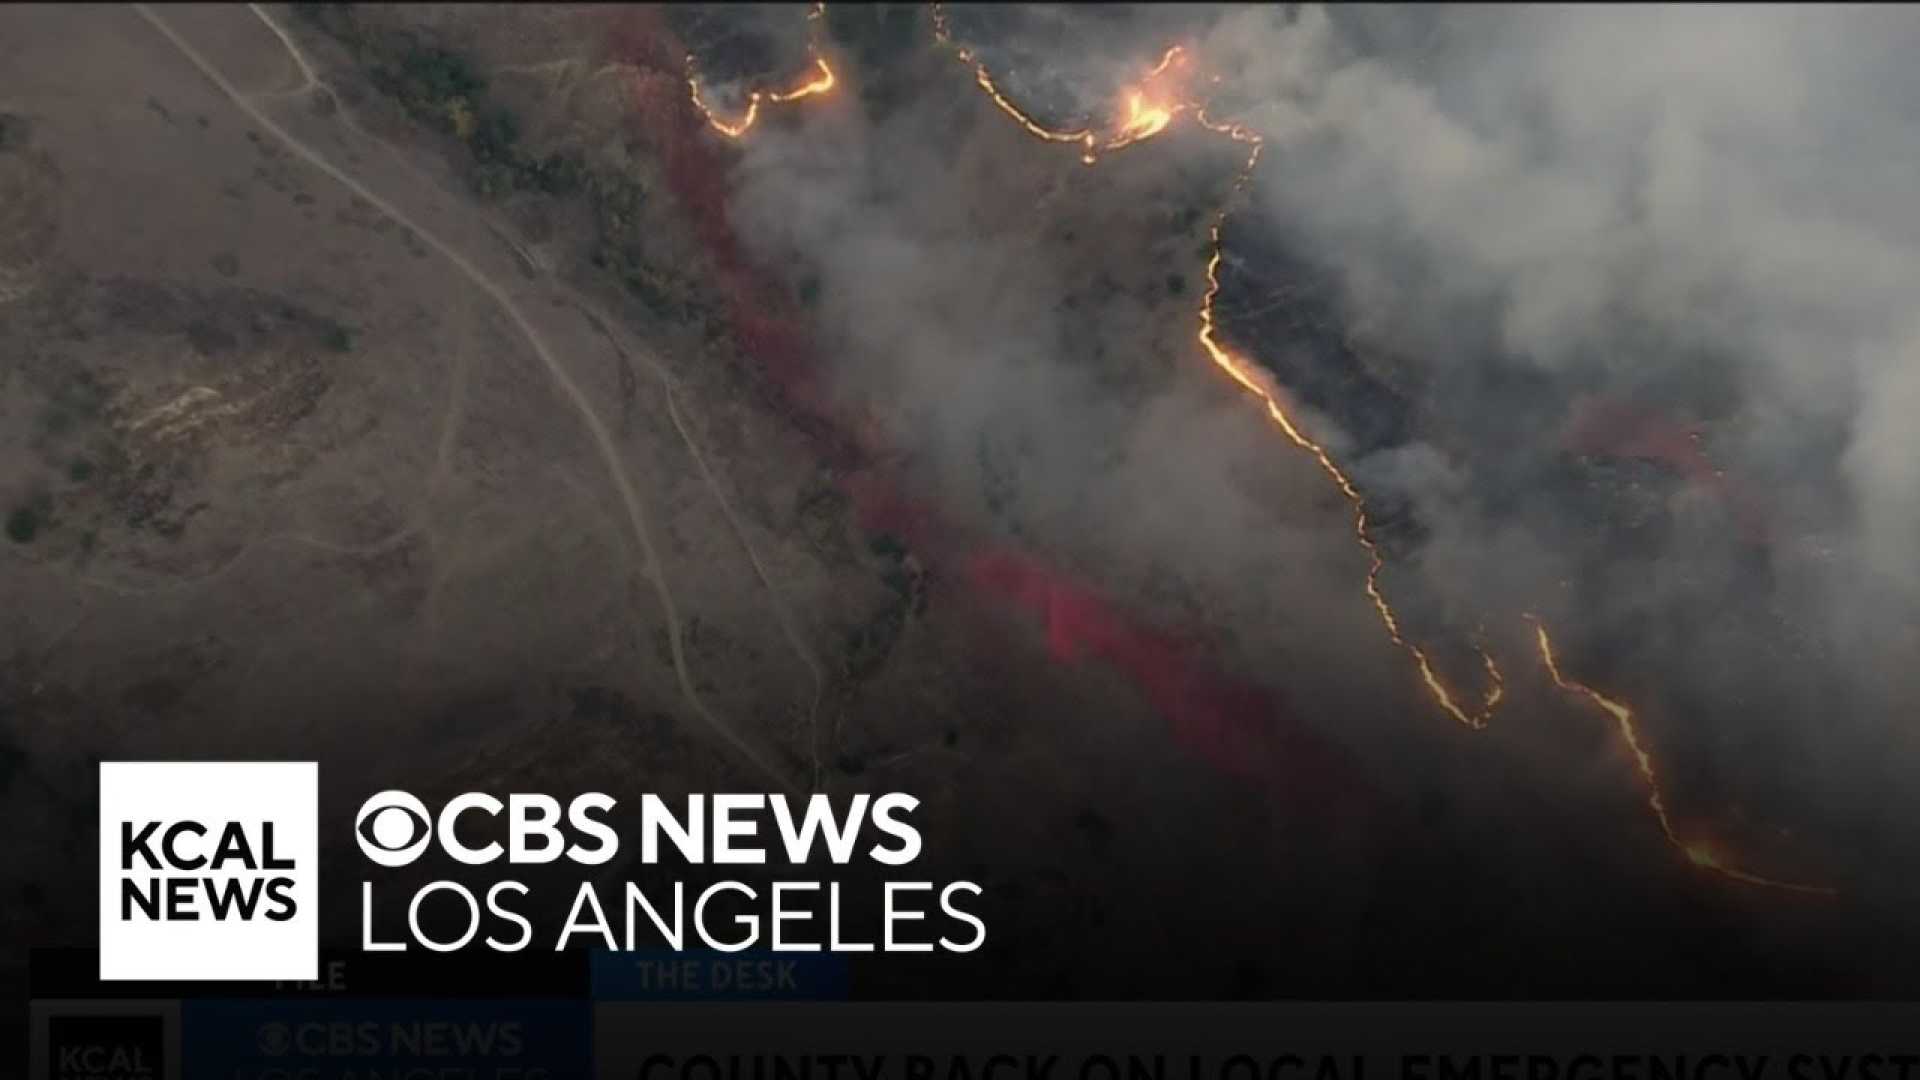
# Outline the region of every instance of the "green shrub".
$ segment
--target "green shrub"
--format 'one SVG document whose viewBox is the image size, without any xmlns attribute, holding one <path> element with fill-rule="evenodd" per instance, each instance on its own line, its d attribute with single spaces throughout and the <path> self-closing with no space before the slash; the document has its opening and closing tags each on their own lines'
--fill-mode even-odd
<svg viewBox="0 0 1920 1080">
<path fill-rule="evenodd" d="M 337 353 L 345 353 L 351 351 L 354 343 L 352 330 L 337 321 L 329 321 L 323 332 L 322 340 L 326 347 Z"/>
<path fill-rule="evenodd" d="M 31 505 L 24 505 L 15 508 L 8 514 L 5 525 L 5 530 L 9 539 L 18 544 L 32 543 L 45 524 L 43 515 L 38 507 Z"/>
</svg>

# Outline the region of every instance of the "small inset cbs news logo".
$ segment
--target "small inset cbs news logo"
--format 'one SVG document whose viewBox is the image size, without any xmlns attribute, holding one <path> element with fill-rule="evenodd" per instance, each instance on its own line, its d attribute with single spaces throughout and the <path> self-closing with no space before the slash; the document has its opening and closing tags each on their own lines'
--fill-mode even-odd
<svg viewBox="0 0 1920 1080">
<path fill-rule="evenodd" d="M 312 980 L 318 976 L 317 849 L 318 805 L 316 762 L 103 762 L 100 767 L 100 980 Z"/>
</svg>

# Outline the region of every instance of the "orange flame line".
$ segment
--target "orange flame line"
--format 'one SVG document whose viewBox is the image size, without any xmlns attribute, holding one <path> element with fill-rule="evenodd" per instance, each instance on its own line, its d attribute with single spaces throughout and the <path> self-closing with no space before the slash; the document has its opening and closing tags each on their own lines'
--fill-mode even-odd
<svg viewBox="0 0 1920 1080">
<path fill-rule="evenodd" d="M 690 100 L 714 130 L 731 139 L 740 139 L 752 128 L 759 117 L 761 102 L 784 104 L 831 92 L 837 81 L 834 71 L 819 51 L 817 37 L 809 41 L 809 50 L 817 73 L 809 80 L 789 90 L 768 92 L 756 89 L 749 94 L 747 108 L 739 120 L 731 122 L 724 120 L 704 101 L 699 88 L 695 57 L 690 53 L 686 62 Z M 824 14 L 824 2 L 816 2 L 808 14 L 809 22 L 816 28 Z M 810 29 L 810 39 L 815 34 Z"/>
<path fill-rule="evenodd" d="M 1550 637 L 1544 623 L 1532 616 L 1526 616 L 1533 625 L 1539 651 L 1545 667 L 1556 687 L 1583 697 L 1613 719 L 1622 742 L 1631 754 L 1647 792 L 1647 804 L 1667 841 L 1693 864 L 1745 884 L 1813 895 L 1834 896 L 1837 892 L 1830 887 L 1809 885 L 1764 877 L 1738 868 L 1704 842 L 1689 842 L 1682 839 L 1674 824 L 1658 779 L 1653 756 L 1643 743 L 1633 711 L 1627 706 L 1583 684 L 1567 679 L 1560 670 Z"/>
<path fill-rule="evenodd" d="M 1044 141 L 1059 143 L 1079 143 L 1082 147 L 1081 161 L 1089 166 L 1095 164 L 1100 154 L 1114 152 L 1152 137 L 1163 131 L 1182 113 L 1195 107 L 1185 103 L 1169 106 L 1147 105 L 1145 91 L 1133 90 L 1128 93 L 1128 115 L 1104 140 L 1091 128 L 1064 130 L 1048 128 L 1023 110 L 1001 91 L 983 61 L 977 60 L 972 48 L 954 44 L 943 5 L 937 3 L 932 6 L 936 42 L 954 49 L 955 56 L 962 63 L 971 67 L 976 83 L 996 106 L 1030 134 Z M 1141 80 L 1148 83 L 1162 74 L 1185 54 L 1184 47 L 1177 44 L 1169 47 L 1155 66 Z"/>
<path fill-rule="evenodd" d="M 738 139 L 751 129 L 757 119 L 761 94 L 757 91 L 750 94 L 746 111 L 737 122 L 729 122 L 722 119 L 702 98 L 697 75 L 693 73 L 695 61 L 690 53 L 687 60 L 688 73 L 687 80 L 692 105 L 704 116 L 711 127 L 729 138 Z"/>
<path fill-rule="evenodd" d="M 1184 48 L 1180 45 L 1176 44 L 1169 47 L 1164 53 L 1157 65 L 1147 73 L 1146 78 L 1150 80 L 1165 72 L 1172 63 L 1184 53 Z"/>
<path fill-rule="evenodd" d="M 1310 454 L 1354 508 L 1354 537 L 1367 554 L 1369 563 L 1364 590 L 1391 642 L 1411 656 L 1425 686 L 1438 705 L 1459 723 L 1473 730 L 1484 729 L 1505 696 L 1504 679 L 1496 662 L 1485 649 L 1476 646 L 1489 679 L 1479 710 L 1468 712 L 1437 672 L 1426 650 L 1404 635 L 1398 615 L 1380 587 L 1378 578 L 1386 563 L 1372 534 L 1364 496 L 1323 446 L 1306 435 L 1281 405 L 1279 391 L 1267 373 L 1219 343 L 1213 305 L 1220 289 L 1218 269 L 1223 257 L 1220 238 L 1224 211 L 1211 227 L 1212 252 L 1206 270 L 1208 286 L 1200 312 L 1199 341 L 1216 366 L 1261 400 L 1269 419 L 1299 448 Z M 1257 161 L 1261 143 L 1256 142 L 1243 179 Z"/>
<path fill-rule="evenodd" d="M 1096 137 L 1090 129 L 1071 131 L 1058 131 L 1046 128 L 1022 111 L 998 89 L 984 63 L 974 63 L 974 72 L 977 83 L 993 103 L 1031 134 L 1045 141 L 1065 143 L 1081 142 L 1084 146 L 1083 160 L 1090 164 L 1094 161 Z M 962 49 L 956 54 L 963 63 L 972 61 L 970 50 Z"/>
<path fill-rule="evenodd" d="M 835 74 L 824 59 L 816 56 L 814 62 L 819 73 L 811 80 L 789 91 L 771 94 L 769 100 L 780 103 L 784 103 L 829 92 L 836 84 Z"/>
<path fill-rule="evenodd" d="M 1218 266 L 1222 260 L 1221 227 L 1227 212 L 1224 206 L 1211 229 L 1213 248 L 1207 271 L 1209 288 L 1202 303 L 1200 341 L 1213 361 L 1244 387 L 1261 397 L 1271 418 L 1296 445 L 1312 454 L 1354 506 L 1356 538 L 1369 554 L 1370 566 L 1365 588 L 1393 642 L 1405 648 L 1414 659 L 1431 693 L 1446 711 L 1472 728 L 1481 728 L 1504 695 L 1504 680 L 1491 655 L 1477 645 L 1490 681 L 1481 713 L 1471 719 L 1457 706 L 1420 647 L 1403 639 L 1393 610 L 1377 587 L 1383 559 L 1371 538 L 1362 495 L 1321 446 L 1305 436 L 1280 407 L 1270 377 L 1217 343 L 1213 307 L 1218 291 Z M 1666 839 L 1694 865 L 1743 884 L 1815 895 L 1836 895 L 1832 888 L 1773 879 L 1742 870 L 1706 843 L 1683 841 L 1675 828 L 1656 774 L 1653 758 L 1642 742 L 1632 709 L 1586 686 L 1562 677 L 1547 631 L 1541 621 L 1531 618 L 1540 652 L 1551 678 L 1559 689 L 1579 694 L 1611 716 L 1648 790 L 1648 804 Z M 1210 122 L 1203 113 L 1197 117 L 1202 126 L 1254 146 L 1233 187 L 1236 193 L 1247 183 L 1258 161 L 1262 144 L 1260 135 L 1238 124 Z"/>
</svg>

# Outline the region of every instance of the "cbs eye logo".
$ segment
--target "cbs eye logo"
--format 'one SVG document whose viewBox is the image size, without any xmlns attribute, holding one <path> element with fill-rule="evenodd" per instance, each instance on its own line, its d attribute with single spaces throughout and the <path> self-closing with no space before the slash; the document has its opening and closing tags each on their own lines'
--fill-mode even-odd
<svg viewBox="0 0 1920 1080">
<path fill-rule="evenodd" d="M 360 849 L 369 860 L 384 867 L 402 867 L 416 860 L 424 851 L 433 836 L 432 821 L 427 808 L 420 799 L 404 791 L 388 790 L 370 797 L 361 807 L 356 818 L 355 830 Z"/>
</svg>

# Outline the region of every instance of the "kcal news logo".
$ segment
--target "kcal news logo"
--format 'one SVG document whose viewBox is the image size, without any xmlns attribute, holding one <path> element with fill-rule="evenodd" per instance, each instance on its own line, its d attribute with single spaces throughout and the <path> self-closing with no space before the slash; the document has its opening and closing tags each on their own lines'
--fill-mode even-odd
<svg viewBox="0 0 1920 1080">
<path fill-rule="evenodd" d="M 318 976 L 317 855 L 317 764 L 309 762 L 105 762 L 100 765 L 100 979 L 105 980 L 312 980 Z"/>
</svg>

